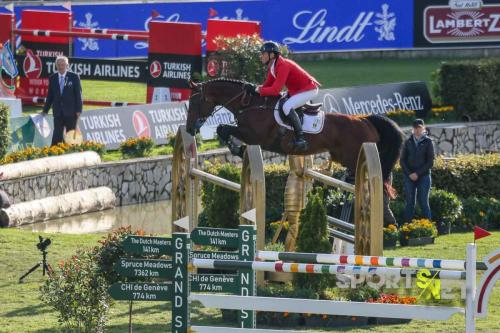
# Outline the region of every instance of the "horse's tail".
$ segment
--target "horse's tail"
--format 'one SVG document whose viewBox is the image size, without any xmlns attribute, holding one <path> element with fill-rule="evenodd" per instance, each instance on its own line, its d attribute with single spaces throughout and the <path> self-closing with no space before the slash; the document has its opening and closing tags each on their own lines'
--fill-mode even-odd
<svg viewBox="0 0 500 333">
<path fill-rule="evenodd" d="M 378 115 L 371 115 L 366 117 L 378 132 L 380 139 L 377 143 L 381 165 L 384 184 L 389 196 L 395 195 L 395 192 L 390 185 L 390 179 L 391 172 L 399 158 L 403 141 L 403 134 L 396 123 L 390 119 L 386 117 Z"/>
</svg>

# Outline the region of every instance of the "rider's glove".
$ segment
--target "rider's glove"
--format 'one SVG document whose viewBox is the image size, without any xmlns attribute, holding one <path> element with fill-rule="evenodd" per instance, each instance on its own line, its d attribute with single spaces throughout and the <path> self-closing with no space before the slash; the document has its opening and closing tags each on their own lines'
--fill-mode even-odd
<svg viewBox="0 0 500 333">
<path fill-rule="evenodd" d="M 255 94 L 259 94 L 257 92 L 257 86 L 251 83 L 246 83 L 244 87 L 244 91 L 245 90 L 247 94 L 251 94 L 251 95 Z"/>
</svg>

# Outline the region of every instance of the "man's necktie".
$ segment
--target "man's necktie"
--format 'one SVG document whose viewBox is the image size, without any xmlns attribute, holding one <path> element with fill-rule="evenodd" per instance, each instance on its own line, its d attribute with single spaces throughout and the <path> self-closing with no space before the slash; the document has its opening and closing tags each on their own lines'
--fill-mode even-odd
<svg viewBox="0 0 500 333">
<path fill-rule="evenodd" d="M 64 84 L 64 76 L 59 76 L 60 91 L 61 95 L 63 94 Z"/>
</svg>

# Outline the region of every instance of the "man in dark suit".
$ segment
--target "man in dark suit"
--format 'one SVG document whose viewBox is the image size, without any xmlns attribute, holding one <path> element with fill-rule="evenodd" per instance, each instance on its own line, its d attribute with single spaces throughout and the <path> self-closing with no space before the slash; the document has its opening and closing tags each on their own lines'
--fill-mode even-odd
<svg viewBox="0 0 500 333">
<path fill-rule="evenodd" d="M 54 124 L 54 130 L 51 144 L 56 145 L 63 141 L 64 128 L 68 131 L 76 129 L 77 122 L 82 110 L 82 90 L 79 76 L 73 72 L 69 72 L 69 62 L 67 57 L 63 56 L 57 56 L 55 63 L 57 72 L 49 77 L 49 86 L 46 101 L 43 110 L 43 114 L 46 115 L 51 107 L 53 108 Z"/>
</svg>

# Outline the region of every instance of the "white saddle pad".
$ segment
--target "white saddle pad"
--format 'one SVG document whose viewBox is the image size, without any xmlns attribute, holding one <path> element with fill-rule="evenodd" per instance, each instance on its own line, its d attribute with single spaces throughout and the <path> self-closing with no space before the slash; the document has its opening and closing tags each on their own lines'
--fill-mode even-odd
<svg viewBox="0 0 500 333">
<path fill-rule="evenodd" d="M 304 114 L 304 117 L 302 127 L 304 133 L 316 134 L 320 133 L 323 129 L 325 116 L 325 112 L 321 110 L 315 115 Z M 279 103 L 275 106 L 274 113 L 274 117 L 276 121 L 280 126 L 284 127 L 289 130 L 294 130 L 290 125 L 284 123 L 281 118 L 279 114 Z"/>
</svg>

